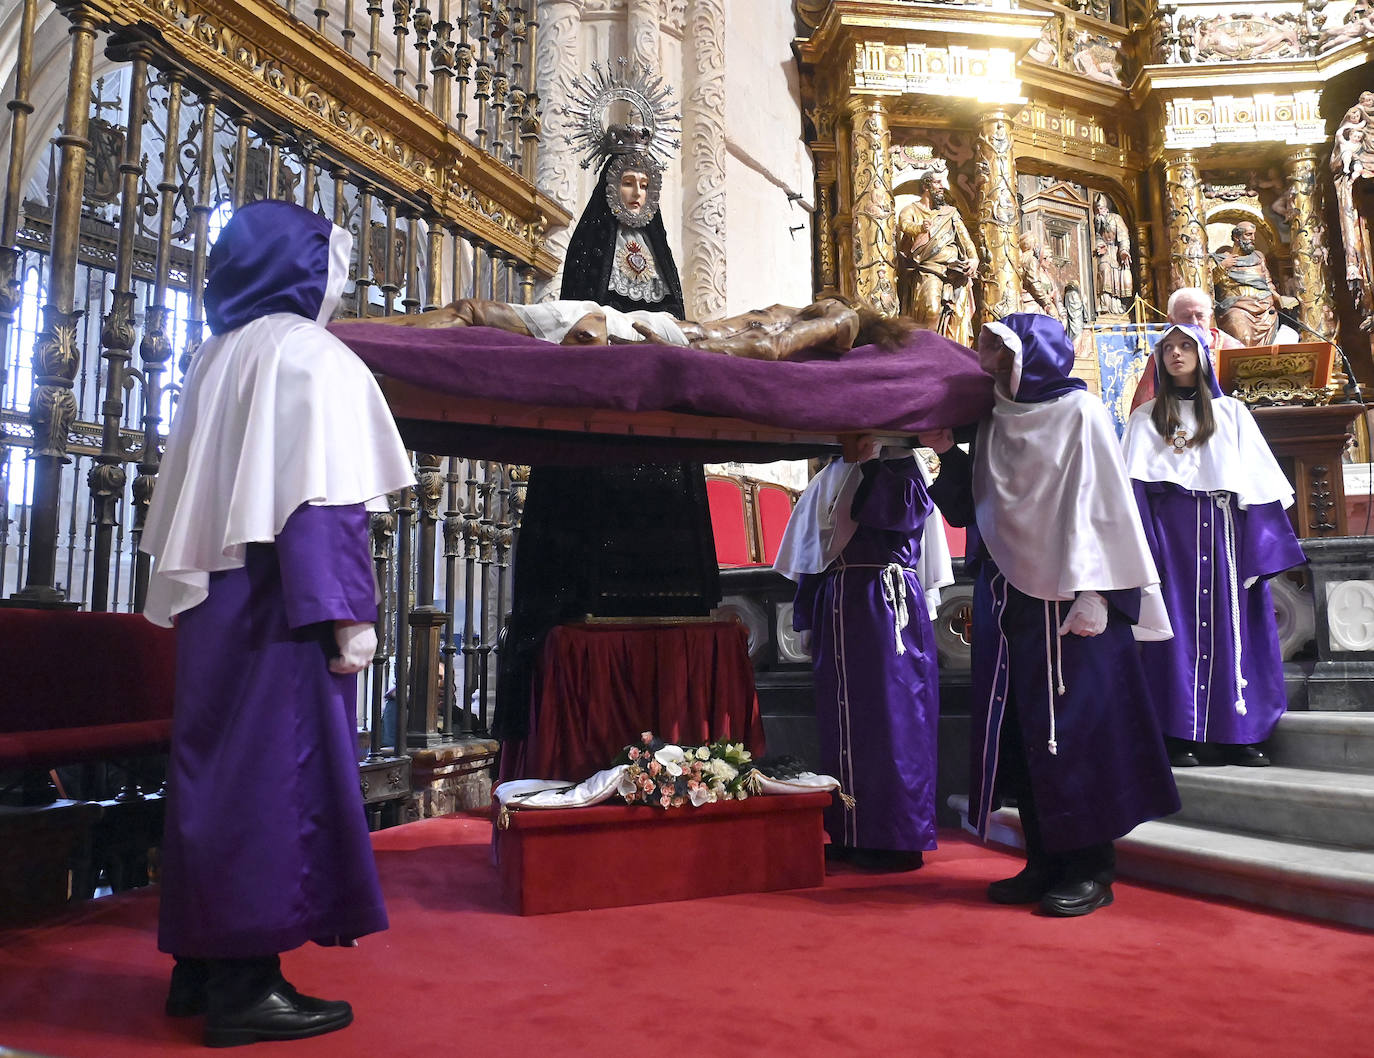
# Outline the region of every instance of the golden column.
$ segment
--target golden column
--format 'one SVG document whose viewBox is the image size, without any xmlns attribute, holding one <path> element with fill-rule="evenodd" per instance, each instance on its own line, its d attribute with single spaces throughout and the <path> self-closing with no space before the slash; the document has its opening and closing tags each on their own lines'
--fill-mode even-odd
<svg viewBox="0 0 1374 1058">
<path fill-rule="evenodd" d="M 895 203 L 891 188 L 890 139 L 885 105 L 875 97 L 855 96 L 847 101 L 851 119 L 852 177 L 852 238 L 857 296 L 886 316 L 899 313 L 895 260 Z"/>
<path fill-rule="evenodd" d="M 1147 222 L 1140 222 L 1136 229 L 1136 257 L 1139 273 L 1139 285 L 1137 292 L 1140 298 L 1148 304 L 1156 306 L 1155 275 L 1155 258 L 1151 233 L 1151 225 Z"/>
<path fill-rule="evenodd" d="M 12 598 L 25 605 L 71 605 L 55 584 L 61 468 L 67 462 L 68 430 L 78 411 L 72 386 L 80 365 L 79 321 L 84 312 L 75 308 L 79 236 L 89 143 L 90 91 L 99 12 L 85 2 L 58 4 L 70 23 L 71 59 L 61 134 L 54 141 L 59 153 L 50 241 L 50 270 L 42 328 L 37 335 L 32 359 L 34 380 L 29 413 L 33 431 L 34 489 L 26 586 Z"/>
<path fill-rule="evenodd" d="M 1291 244 L 1293 268 L 1301 322 L 1319 334 L 1333 335 L 1336 325 L 1331 296 L 1332 281 L 1328 265 L 1326 228 L 1318 197 L 1318 157 L 1315 148 L 1305 147 L 1293 151 L 1285 160 L 1285 173 L 1289 182 Z"/>
<path fill-rule="evenodd" d="M 1011 118 L 1005 110 L 997 109 L 980 118 L 975 158 L 977 177 L 977 227 L 974 233 L 979 253 L 983 295 L 978 320 L 980 324 L 1020 311 L 1021 291 L 1018 237 L 1019 213 L 1016 196 L 1016 179 Z"/>
<path fill-rule="evenodd" d="M 1170 290 L 1164 296 L 1181 287 L 1188 286 L 1211 290 L 1205 228 L 1205 211 L 1201 182 L 1195 159 L 1191 151 L 1165 157 L 1165 175 L 1166 195 L 1165 210 L 1170 248 Z"/>
</svg>

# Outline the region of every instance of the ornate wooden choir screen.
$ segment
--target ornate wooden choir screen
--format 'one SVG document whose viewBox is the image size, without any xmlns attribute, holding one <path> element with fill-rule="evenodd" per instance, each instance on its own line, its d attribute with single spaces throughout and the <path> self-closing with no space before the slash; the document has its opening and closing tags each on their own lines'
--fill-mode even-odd
<svg viewBox="0 0 1374 1058">
<path fill-rule="evenodd" d="M 456 0 L 393 4 L 291 0 L 24 0 L 0 21 L 17 30 L 0 251 L 0 595 L 16 605 L 139 610 L 150 570 L 137 546 L 182 372 L 205 333 L 202 293 L 208 247 L 234 207 L 264 197 L 294 200 L 354 231 L 353 289 L 343 314 L 357 317 L 418 311 L 463 295 L 528 301 L 535 282 L 557 269 L 543 236 L 570 217 L 528 182 L 540 133 L 540 105 L 533 87 L 534 1 Z M 484 461 L 417 456 L 420 485 L 372 525 L 390 620 L 368 691 L 376 719 L 386 684 L 396 680 L 404 717 L 410 626 L 441 627 L 449 665 L 446 708 L 428 710 L 427 733 L 410 726 L 412 742 L 485 725 L 485 707 L 455 726 L 456 686 L 485 703 L 494 633 L 506 603 L 506 569 L 521 496 L 519 469 Z"/>
</svg>

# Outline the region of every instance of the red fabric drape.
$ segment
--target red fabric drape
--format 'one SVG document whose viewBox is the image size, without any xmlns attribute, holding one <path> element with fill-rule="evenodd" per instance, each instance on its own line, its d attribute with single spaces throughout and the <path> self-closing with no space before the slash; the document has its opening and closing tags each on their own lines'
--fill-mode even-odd
<svg viewBox="0 0 1374 1058">
<path fill-rule="evenodd" d="M 547 637 L 534 681 L 530 735 L 522 754 L 516 746 L 518 775 L 579 781 L 606 767 L 622 747 L 638 740 L 642 731 L 652 731 L 670 743 L 697 744 L 720 739 L 743 741 L 756 757 L 764 753 L 764 736 L 744 627 L 734 622 L 702 622 L 678 625 L 567 625 L 556 627 Z"/>
</svg>

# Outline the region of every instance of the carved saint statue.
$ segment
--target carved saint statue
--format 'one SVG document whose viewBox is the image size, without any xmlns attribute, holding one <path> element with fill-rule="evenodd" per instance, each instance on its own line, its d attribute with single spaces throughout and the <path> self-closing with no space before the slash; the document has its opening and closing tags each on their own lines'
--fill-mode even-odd
<svg viewBox="0 0 1374 1058">
<path fill-rule="evenodd" d="M 978 250 L 956 208 L 946 200 L 949 188 L 947 164 L 937 159 L 922 177 L 920 196 L 901 211 L 897 223 L 897 253 L 903 314 L 914 319 L 919 327 L 932 330 L 965 345 L 972 345 L 973 301 L 970 280 L 975 270 Z"/>
<path fill-rule="evenodd" d="M 1064 323 L 1064 308 L 1049 265 L 1047 249 L 1040 245 L 1032 233 L 1023 231 L 1019 238 L 1021 265 L 1020 269 L 1022 292 L 1021 311 L 1046 314 Z"/>
<path fill-rule="evenodd" d="M 1361 94 L 1356 104 L 1347 111 L 1335 133 L 1330 163 L 1336 194 L 1347 285 L 1363 314 L 1370 311 L 1369 292 L 1373 269 L 1367 259 L 1363 226 L 1354 201 L 1353 188 L 1355 180 L 1374 174 L 1374 92 L 1365 91 Z"/>
<path fill-rule="evenodd" d="M 1080 285 L 1077 280 L 1071 280 L 1064 286 L 1063 299 L 1064 321 L 1066 332 L 1071 341 L 1076 341 L 1089 322 L 1088 306 L 1083 297 Z"/>
<path fill-rule="evenodd" d="M 1278 324 L 1279 296 L 1263 255 L 1255 246 L 1256 227 L 1252 222 L 1242 221 L 1232 231 L 1233 246 L 1211 256 L 1215 294 L 1217 326 L 1247 346 L 1269 344 Z"/>
<path fill-rule="evenodd" d="M 1097 291 L 1097 310 L 1101 313 L 1126 313 L 1134 295 L 1132 267 L 1132 249 L 1129 231 L 1123 217 L 1111 211 L 1106 196 L 1098 195 L 1096 200 L 1095 235 L 1094 255 L 1096 259 Z"/>
</svg>

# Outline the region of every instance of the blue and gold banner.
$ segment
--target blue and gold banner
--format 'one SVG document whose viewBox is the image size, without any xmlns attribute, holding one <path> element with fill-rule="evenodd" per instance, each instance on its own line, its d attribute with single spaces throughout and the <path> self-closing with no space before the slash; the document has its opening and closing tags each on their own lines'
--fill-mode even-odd
<svg viewBox="0 0 1374 1058">
<path fill-rule="evenodd" d="M 1154 345 L 1168 324 L 1111 324 L 1101 330 L 1092 330 L 1093 344 L 1100 370 L 1101 399 L 1114 420 L 1118 436 L 1122 434 L 1131 410 L 1131 404 L 1138 382 L 1149 364 Z"/>
</svg>

